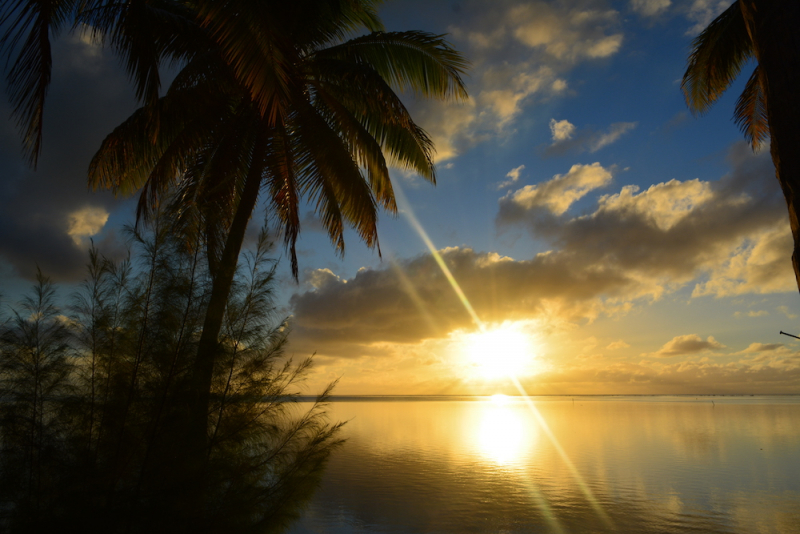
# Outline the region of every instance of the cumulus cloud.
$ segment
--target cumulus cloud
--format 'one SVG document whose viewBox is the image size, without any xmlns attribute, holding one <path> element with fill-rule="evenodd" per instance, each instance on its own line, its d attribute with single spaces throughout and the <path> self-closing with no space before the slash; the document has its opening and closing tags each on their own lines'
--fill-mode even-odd
<svg viewBox="0 0 800 534">
<path fill-rule="evenodd" d="M 571 139 L 576 129 L 576 127 L 567 120 L 556 121 L 555 119 L 551 119 L 550 126 L 553 142 L 562 142 Z"/>
<path fill-rule="evenodd" d="M 487 9 L 462 11 L 451 15 L 449 31 L 454 44 L 473 62 L 467 86 L 472 99 L 468 103 L 445 105 L 439 103 L 411 102 L 412 114 L 421 117 L 421 124 L 431 135 L 437 147 L 436 161 L 442 162 L 452 158 L 467 148 L 488 138 L 513 134 L 515 121 L 526 107 L 564 94 L 569 88 L 568 75 L 579 63 L 607 58 L 618 52 L 623 41 L 618 12 L 607 8 L 601 0 L 572 0 L 521 2 L 517 0 L 494 0 Z"/>
<path fill-rule="evenodd" d="M 542 2 L 527 2 L 509 9 L 507 23 L 513 28 L 512 32 L 515 38 L 526 45 L 533 48 L 541 47 L 546 53 L 560 60 L 575 61 L 588 58 L 605 58 L 619 51 L 624 36 L 620 33 L 607 34 L 606 30 L 615 24 L 619 15 L 615 10 L 591 9 L 582 9 L 577 6 L 565 9 L 558 9 L 566 3 L 555 4 Z"/>
<path fill-rule="evenodd" d="M 671 0 L 630 0 L 629 4 L 631 9 L 632 10 L 643 16 L 650 17 L 658 15 L 664 12 L 671 4 Z"/>
<path fill-rule="evenodd" d="M 743 143 L 736 143 L 728 156 L 734 170 L 719 181 L 677 180 L 654 185 L 643 191 L 634 186 L 624 186 L 620 192 L 600 197 L 597 208 L 593 213 L 569 219 L 550 217 L 534 204 L 527 207 L 508 195 L 501 199 L 497 221 L 500 227 L 523 226 L 538 238 L 548 238 L 559 248 L 551 254 L 594 266 L 599 270 L 611 270 L 639 282 L 638 291 L 656 298 L 675 287 L 695 280 L 694 297 L 712 295 L 717 297 L 748 293 L 771 293 L 791 290 L 795 283 L 790 263 L 791 247 L 785 204 L 773 177 L 774 171 L 768 155 L 753 156 Z"/>
<path fill-rule="evenodd" d="M 595 152 L 619 140 L 623 135 L 637 127 L 638 122 L 625 122 L 613 123 L 604 131 L 597 131 L 591 128 L 579 129 L 567 121 L 561 121 L 557 122 L 553 119 L 550 124 L 553 141 L 554 142 L 543 151 L 543 156 L 558 156 L 570 153 Z"/>
<path fill-rule="evenodd" d="M 592 190 L 602 187 L 611 182 L 612 173 L 597 162 L 589 165 L 574 164 L 567 174 L 554 176 L 551 180 L 535 185 L 529 185 L 509 194 L 501 200 L 501 204 L 509 211 L 524 213 L 545 209 L 558 216 L 563 215 L 573 203 L 579 200 Z"/>
<path fill-rule="evenodd" d="M 608 183 L 611 174 L 598 164 L 579 166 L 544 183 L 520 189 L 501 198 L 498 217 L 500 227 L 523 227 L 553 247 L 528 259 L 516 259 L 463 247 L 451 247 L 438 251 L 480 318 L 487 322 L 528 319 L 541 320 L 544 326 L 628 312 L 637 301 L 645 302 L 693 283 L 696 297 L 729 295 L 733 292 L 765 293 L 792 290 L 791 246 L 774 254 L 784 259 L 769 276 L 764 269 L 730 271 L 731 259 L 741 254 L 745 243 L 756 240 L 759 257 L 777 246 L 780 240 L 762 240 L 762 236 L 788 232 L 784 201 L 775 182 L 768 155 L 753 156 L 744 142 L 734 145 L 730 158 L 733 170 L 719 181 L 677 180 L 655 185 L 643 191 L 625 185 L 618 193 L 600 196 L 594 211 L 575 216 L 568 215 L 569 206 L 597 186 Z M 472 320 L 431 254 L 425 254 L 378 269 L 362 270 L 351 279 L 341 279 L 328 270 L 315 273 L 314 283 L 291 298 L 297 340 L 311 352 L 324 346 L 326 351 L 354 357 L 378 342 L 412 344 L 425 339 L 442 339 L 455 330 L 472 328 Z M 660 350 L 661 355 L 722 347 L 713 339 L 685 336 L 673 340 Z"/>
<path fill-rule="evenodd" d="M 675 337 L 652 355 L 659 357 L 668 357 L 706 352 L 725 348 L 725 346 L 715 340 L 713 336 L 710 336 L 705 340 L 696 334 L 690 334 Z"/>
<path fill-rule="evenodd" d="M 503 189 L 510 186 L 515 184 L 519 179 L 521 175 L 521 171 L 525 169 L 525 165 L 521 165 L 517 167 L 510 170 L 505 177 L 509 179 L 498 184 L 497 189 Z"/>
<path fill-rule="evenodd" d="M 73 212 L 68 215 L 68 226 L 67 233 L 73 240 L 76 245 L 82 245 L 86 239 L 97 235 L 104 227 L 109 217 L 109 213 L 105 208 L 89 206 L 80 209 Z"/>
</svg>

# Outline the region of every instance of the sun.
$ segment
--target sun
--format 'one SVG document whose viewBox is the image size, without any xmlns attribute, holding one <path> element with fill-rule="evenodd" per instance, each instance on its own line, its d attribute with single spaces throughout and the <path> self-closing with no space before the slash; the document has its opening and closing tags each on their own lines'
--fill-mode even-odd
<svg viewBox="0 0 800 534">
<path fill-rule="evenodd" d="M 530 336 L 511 325 L 504 325 L 497 328 L 466 335 L 464 341 L 464 351 L 473 373 L 479 377 L 487 379 L 496 379 L 524 375 L 530 370 L 534 357 L 533 348 Z"/>
</svg>

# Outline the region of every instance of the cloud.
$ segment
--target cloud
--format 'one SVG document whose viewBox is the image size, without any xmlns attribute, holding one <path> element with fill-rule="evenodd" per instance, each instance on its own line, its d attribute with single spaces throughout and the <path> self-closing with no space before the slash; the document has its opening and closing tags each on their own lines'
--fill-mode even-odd
<svg viewBox="0 0 800 534">
<path fill-rule="evenodd" d="M 555 215 L 563 215 L 573 203 L 579 200 L 592 190 L 602 187 L 610 183 L 612 177 L 611 172 L 596 162 L 589 165 L 574 164 L 567 174 L 554 176 L 551 180 L 535 185 L 529 185 L 507 195 L 499 202 L 508 211 L 530 212 L 544 208 Z"/>
<path fill-rule="evenodd" d="M 630 0 L 630 9 L 643 16 L 650 17 L 656 16 L 660 14 L 670 7 L 671 3 L 671 0 Z"/>
<path fill-rule="evenodd" d="M 569 73 L 580 63 L 605 59 L 617 53 L 623 41 L 618 12 L 607 8 L 601 0 L 571 0 L 522 2 L 515 0 L 496 0 L 484 9 L 464 10 L 449 15 L 449 38 L 473 62 L 467 82 L 471 101 L 459 104 L 447 104 L 417 101 L 409 103 L 413 117 L 420 117 L 420 123 L 431 136 L 437 148 L 436 160 L 441 163 L 488 138 L 513 136 L 515 122 L 526 107 L 567 94 Z"/>
<path fill-rule="evenodd" d="M 20 156 L 20 139 L 12 121 L 5 121 L 0 133 L 0 165 L 4 175 L 0 185 L 0 261 L 12 269 L 12 276 L 34 277 L 38 265 L 46 275 L 58 280 L 77 280 L 83 275 L 89 236 L 95 236 L 102 251 L 117 246 L 112 230 L 105 228 L 104 217 L 125 205 L 108 193 L 87 193 L 86 169 L 91 158 L 105 136 L 134 110 L 135 102 L 125 73 L 114 58 L 97 53 L 97 48 L 74 35 L 57 40 L 53 48 L 53 75 L 47 101 L 43 147 L 37 170 L 29 169 Z M 11 112 L 5 99 L 0 99 L 0 114 L 8 116 Z"/>
<path fill-rule="evenodd" d="M 629 348 L 630 344 L 627 343 L 623 340 L 618 340 L 620 341 L 613 342 L 609 344 L 606 348 L 609 350 L 613 350 L 625 348 Z"/>
<path fill-rule="evenodd" d="M 774 179 L 774 171 L 768 155 L 753 156 L 744 143 L 735 143 L 728 157 L 734 171 L 715 182 L 674 180 L 654 185 L 643 191 L 635 186 L 623 186 L 620 192 L 600 197 L 595 212 L 566 220 L 550 216 L 534 203 L 528 205 L 514 201 L 514 194 L 501 198 L 497 222 L 500 228 L 524 227 L 536 237 L 548 239 L 557 248 L 551 252 L 553 257 L 562 256 L 603 271 L 610 270 L 631 281 L 636 280 L 641 295 L 648 293 L 654 298 L 683 284 L 695 281 L 694 297 L 709 295 L 718 297 L 749 293 L 772 293 L 792 290 L 795 284 L 790 262 L 791 246 L 785 204 Z"/>
<path fill-rule="evenodd" d="M 523 387 L 531 395 L 556 394 L 723 394 L 795 393 L 800 385 L 800 356 L 794 354 L 768 356 L 757 361 L 713 362 L 701 357 L 698 361 L 663 362 L 664 360 L 633 362 L 604 362 L 582 361 L 580 365 L 564 365 L 555 367 L 530 379 L 521 380 Z"/>
<path fill-rule="evenodd" d="M 786 346 L 781 343 L 775 343 L 765 344 L 756 342 L 751 344 L 742 352 L 747 353 L 754 353 L 769 352 L 784 348 Z"/>
<path fill-rule="evenodd" d="M 506 175 L 509 179 L 502 182 L 498 184 L 497 189 L 503 189 L 510 186 L 514 184 L 520 179 L 521 171 L 525 169 L 525 165 L 521 165 L 517 167 L 510 170 Z"/>
<path fill-rule="evenodd" d="M 744 142 L 734 144 L 729 159 L 733 170 L 719 181 L 677 180 L 655 185 L 643 191 L 630 186 L 598 198 L 594 211 L 570 217 L 568 207 L 595 187 L 608 182 L 610 173 L 599 165 L 573 166 L 569 173 L 506 195 L 499 201 L 498 228 L 521 227 L 549 243 L 551 248 L 528 259 L 517 259 L 464 247 L 448 247 L 438 252 L 480 318 L 489 323 L 524 319 L 542 321 L 542 328 L 565 328 L 571 322 L 627 313 L 636 303 L 654 300 L 687 285 L 696 287 L 695 295 L 723 296 L 734 293 L 766 293 L 792 290 L 791 246 L 784 251 L 782 263 L 773 271 L 743 269 L 734 272 L 744 278 L 734 280 L 729 265 L 750 241 L 761 242 L 761 236 L 789 232 L 785 206 L 768 155 L 754 156 Z M 339 279 L 330 271 L 320 275 L 326 282 L 296 293 L 291 299 L 296 336 L 302 347 L 310 352 L 324 347 L 329 352 L 356 358 L 378 342 L 412 344 L 428 339 L 443 339 L 455 330 L 472 328 L 472 320 L 431 254 L 423 254 L 380 269 L 362 270 L 351 279 Z"/>
<path fill-rule="evenodd" d="M 83 244 L 85 240 L 98 234 L 104 227 L 109 217 L 109 213 L 105 208 L 89 206 L 75 211 L 68 215 L 68 227 L 67 234 L 72 238 L 74 243 L 79 246 Z"/>
<path fill-rule="evenodd" d="M 571 139 L 576 129 L 576 127 L 567 120 L 556 121 L 555 119 L 551 119 L 550 124 L 550 128 L 552 135 L 553 142 L 559 142 Z"/>
<path fill-rule="evenodd" d="M 554 4 L 541 2 L 527 2 L 509 9 L 507 22 L 512 29 L 513 36 L 522 43 L 532 48 L 542 48 L 548 55 L 563 61 L 576 61 L 589 58 L 593 59 L 611 56 L 618 51 L 622 43 L 623 37 L 621 33 L 606 34 L 606 30 L 617 22 L 618 14 L 615 10 L 589 9 L 582 9 L 576 6 L 565 9 L 558 9 L 567 3 Z"/>
<path fill-rule="evenodd" d="M 653 355 L 659 357 L 668 357 L 706 352 L 725 348 L 725 346 L 715 340 L 713 336 L 709 336 L 706 340 L 695 334 L 675 336 Z"/>
<path fill-rule="evenodd" d="M 687 35 L 696 35 L 702 32 L 713 20 L 733 3 L 733 0 L 694 0 L 686 11 L 686 18 L 693 24 L 686 32 Z"/>
<path fill-rule="evenodd" d="M 638 122 L 621 122 L 611 124 L 606 131 L 596 131 L 590 128 L 578 129 L 567 121 L 556 122 L 552 119 L 550 125 L 553 143 L 544 150 L 543 156 L 547 157 L 554 156 L 559 156 L 569 153 L 596 152 L 620 139 L 623 135 L 637 126 Z"/>
</svg>

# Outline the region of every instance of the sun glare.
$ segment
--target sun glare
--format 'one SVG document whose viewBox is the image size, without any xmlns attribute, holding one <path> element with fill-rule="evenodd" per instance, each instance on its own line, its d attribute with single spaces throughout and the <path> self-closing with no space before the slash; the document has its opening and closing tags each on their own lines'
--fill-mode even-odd
<svg viewBox="0 0 800 534">
<path fill-rule="evenodd" d="M 529 336 L 515 327 L 505 325 L 498 328 L 466 335 L 464 342 L 464 351 L 474 374 L 484 379 L 494 379 L 524 375 L 530 371 L 534 357 L 532 344 Z"/>
</svg>

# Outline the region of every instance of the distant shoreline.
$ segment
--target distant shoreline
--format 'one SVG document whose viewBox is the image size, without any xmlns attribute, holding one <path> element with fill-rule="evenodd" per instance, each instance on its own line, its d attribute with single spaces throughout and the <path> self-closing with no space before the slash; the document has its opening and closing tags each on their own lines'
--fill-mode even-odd
<svg viewBox="0 0 800 534">
<path fill-rule="evenodd" d="M 709 394 L 586 394 L 564 395 L 530 395 L 530 399 L 550 401 L 578 399 L 585 400 L 594 399 L 601 400 L 648 399 L 664 399 L 673 398 L 682 400 L 731 398 L 740 399 L 778 398 L 787 397 L 800 400 L 800 393 Z M 491 395 L 333 395 L 328 398 L 328 402 L 403 402 L 412 401 L 416 402 L 435 401 L 484 401 L 493 399 Z M 301 402 L 312 402 L 316 400 L 315 396 L 302 395 L 296 398 Z M 504 395 L 512 402 L 524 399 L 522 395 Z"/>
</svg>

